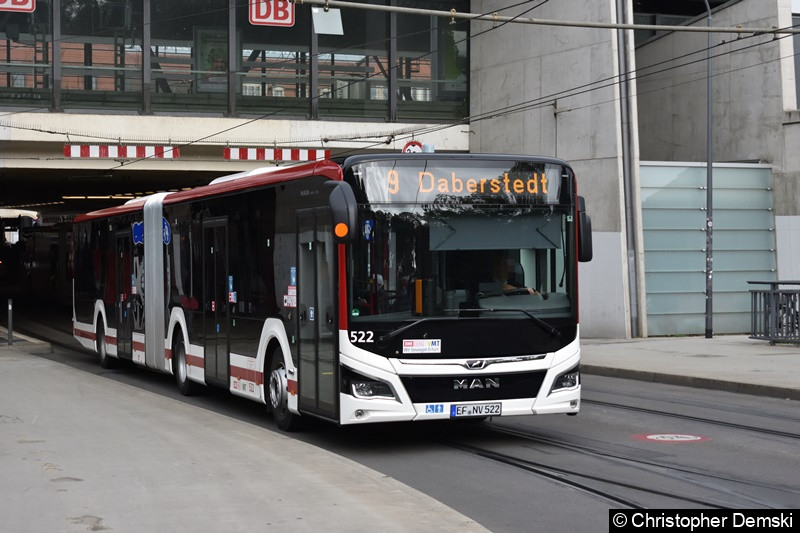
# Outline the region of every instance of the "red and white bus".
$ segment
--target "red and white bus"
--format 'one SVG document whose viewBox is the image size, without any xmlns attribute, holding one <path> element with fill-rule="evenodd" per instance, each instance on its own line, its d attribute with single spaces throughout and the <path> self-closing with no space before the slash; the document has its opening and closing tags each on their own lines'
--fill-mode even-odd
<svg viewBox="0 0 800 533">
<path fill-rule="evenodd" d="M 103 367 L 124 360 L 175 376 L 180 393 L 190 394 L 203 386 L 218 386 L 267 406 L 280 429 L 292 429 L 304 415 L 344 424 L 558 413 L 576 414 L 580 407 L 578 261 L 591 260 L 591 228 L 571 168 L 562 160 L 527 156 L 422 153 L 367 155 L 234 174 L 189 191 L 161 193 L 76 217 L 73 230 L 73 334 L 83 346 L 98 353 Z"/>
</svg>

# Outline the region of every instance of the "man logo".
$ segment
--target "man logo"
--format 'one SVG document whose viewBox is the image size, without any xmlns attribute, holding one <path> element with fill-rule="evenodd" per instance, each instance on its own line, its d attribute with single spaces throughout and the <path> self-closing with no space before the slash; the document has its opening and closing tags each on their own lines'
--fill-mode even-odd
<svg viewBox="0 0 800 533">
<path fill-rule="evenodd" d="M 465 366 L 469 369 L 480 369 L 485 368 L 486 364 L 485 360 L 467 360 Z"/>
<path fill-rule="evenodd" d="M 500 388 L 499 378 L 474 378 L 472 379 L 454 379 L 454 390 L 488 389 L 493 388 Z"/>
</svg>

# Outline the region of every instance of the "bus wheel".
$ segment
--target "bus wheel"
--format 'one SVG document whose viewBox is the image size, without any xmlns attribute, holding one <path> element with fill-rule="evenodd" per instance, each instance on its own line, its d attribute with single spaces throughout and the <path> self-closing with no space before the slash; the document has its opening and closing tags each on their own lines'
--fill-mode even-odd
<svg viewBox="0 0 800 533">
<path fill-rule="evenodd" d="M 173 372 L 175 376 L 178 389 L 181 394 L 185 396 L 190 396 L 195 394 L 198 388 L 196 383 L 189 380 L 188 375 L 188 366 L 186 360 L 186 350 L 183 340 L 179 337 L 174 346 L 173 353 Z"/>
<path fill-rule="evenodd" d="M 113 358 L 107 354 L 107 344 L 103 324 L 98 316 L 98 325 L 96 341 L 96 347 L 100 362 L 100 366 L 105 369 L 113 368 L 115 362 Z"/>
<path fill-rule="evenodd" d="M 286 431 L 292 431 L 298 429 L 300 421 L 299 416 L 290 412 L 288 406 L 288 380 L 283 358 L 281 351 L 277 350 L 273 355 L 271 360 L 269 378 L 269 406 L 273 414 L 274 419 L 279 429 Z"/>
</svg>

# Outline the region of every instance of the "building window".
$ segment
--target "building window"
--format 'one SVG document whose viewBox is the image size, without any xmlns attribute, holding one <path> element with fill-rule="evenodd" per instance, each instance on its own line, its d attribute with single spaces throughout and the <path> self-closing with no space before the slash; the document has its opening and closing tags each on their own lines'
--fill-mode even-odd
<svg viewBox="0 0 800 533">
<path fill-rule="evenodd" d="M 295 24 L 291 27 L 259 26 L 249 23 L 249 3 L 226 0 L 61 0 L 58 59 L 54 57 L 50 14 L 45 7 L 30 14 L 0 17 L 0 45 L 5 41 L 7 57 L 0 67 L 0 103 L 47 105 L 57 93 L 62 108 L 136 109 L 143 112 L 182 112 L 287 115 L 298 117 L 343 117 L 389 120 L 453 120 L 467 114 L 469 22 L 441 18 L 342 7 L 344 35 L 313 34 L 310 5 L 295 4 Z M 372 3 L 446 11 L 467 12 L 471 4 L 466 0 L 368 0 Z M 52 81 L 54 62 L 62 74 L 60 86 L 54 87 Z"/>
<path fill-rule="evenodd" d="M 62 105 L 66 108 L 91 108 L 112 105 L 123 107 L 137 107 L 141 101 L 141 85 L 142 51 L 141 45 L 142 15 L 141 2 L 98 2 L 94 0 L 75 0 L 70 2 L 61 1 L 61 52 L 60 56 L 62 72 Z M 97 92 L 106 93 L 98 99 Z"/>
<path fill-rule="evenodd" d="M 397 38 L 398 54 L 398 119 L 458 118 L 467 114 L 469 58 L 468 54 L 469 22 L 422 15 L 397 14 L 398 34 Z M 425 2 L 425 7 L 438 10 L 454 8 L 460 11 L 469 11 L 469 2 Z"/>
</svg>

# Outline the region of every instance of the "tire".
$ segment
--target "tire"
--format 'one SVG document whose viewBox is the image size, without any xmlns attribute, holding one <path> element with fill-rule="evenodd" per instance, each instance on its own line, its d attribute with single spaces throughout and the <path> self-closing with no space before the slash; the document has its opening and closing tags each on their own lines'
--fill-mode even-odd
<svg viewBox="0 0 800 533">
<path fill-rule="evenodd" d="M 174 344 L 173 353 L 173 372 L 175 376 L 178 390 L 184 396 L 190 396 L 194 395 L 198 392 L 199 388 L 198 384 L 188 379 L 188 366 L 186 360 L 186 349 L 182 338 L 179 334 Z"/>
<path fill-rule="evenodd" d="M 269 394 L 268 401 L 268 407 L 272 413 L 276 424 L 278 428 L 284 431 L 294 431 L 300 428 L 300 416 L 290 412 L 288 406 L 288 380 L 282 352 L 277 349 L 270 359 L 268 389 Z"/>
<path fill-rule="evenodd" d="M 109 355 L 107 350 L 107 346 L 103 323 L 101 317 L 98 317 L 98 325 L 96 341 L 96 349 L 99 356 L 99 360 L 101 368 L 108 369 L 115 367 L 116 360 Z"/>
</svg>

